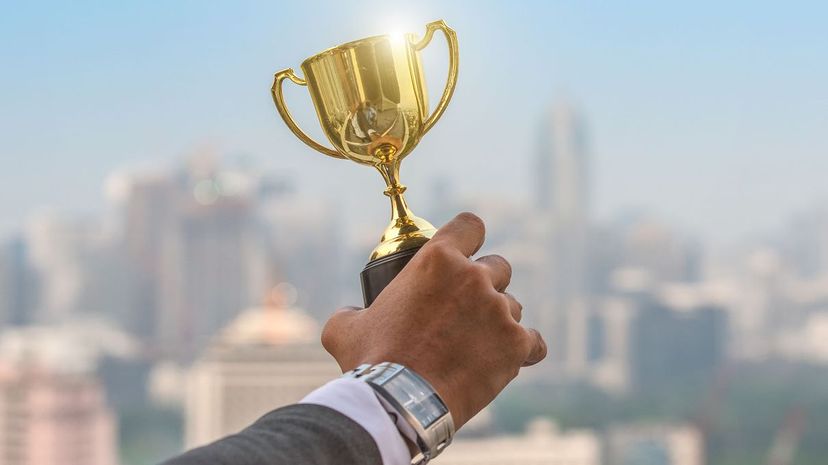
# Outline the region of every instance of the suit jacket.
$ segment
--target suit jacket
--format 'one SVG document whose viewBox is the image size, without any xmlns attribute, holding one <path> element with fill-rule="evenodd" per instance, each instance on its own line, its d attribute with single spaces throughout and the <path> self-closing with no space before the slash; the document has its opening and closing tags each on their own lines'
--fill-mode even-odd
<svg viewBox="0 0 828 465">
<path fill-rule="evenodd" d="M 312 404 L 295 404 L 275 410 L 265 415 L 243 431 L 190 451 L 166 461 L 164 465 L 382 465 L 380 453 L 374 440 L 364 428 L 346 416 L 328 407 Z"/>
</svg>

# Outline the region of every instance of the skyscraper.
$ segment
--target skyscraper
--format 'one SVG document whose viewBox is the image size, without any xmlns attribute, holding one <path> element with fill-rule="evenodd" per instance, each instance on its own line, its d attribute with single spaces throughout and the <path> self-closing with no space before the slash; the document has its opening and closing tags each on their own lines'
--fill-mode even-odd
<svg viewBox="0 0 828 465">
<path fill-rule="evenodd" d="M 132 332 L 153 344 L 153 348 L 162 354 L 186 361 L 192 359 L 218 330 L 231 321 L 240 309 L 260 300 L 270 285 L 271 258 L 256 217 L 258 187 L 253 176 L 243 172 L 219 168 L 207 158 L 197 158 L 185 169 L 153 175 L 133 174 L 125 204 L 125 251 L 129 256 L 133 286 L 131 297 L 134 319 L 129 325 Z"/>
<path fill-rule="evenodd" d="M 568 224 L 585 224 L 588 218 L 589 196 L 587 141 L 586 127 L 582 117 L 568 102 L 558 102 L 552 106 L 544 117 L 540 135 L 539 151 L 536 161 L 536 204 L 539 209 L 550 216 L 557 222 Z"/>
<path fill-rule="evenodd" d="M 42 324 L 49 324 L 68 318 L 77 311 L 83 289 L 85 276 L 83 259 L 86 251 L 89 250 L 90 239 L 93 235 L 94 225 L 79 219 L 70 219 L 52 212 L 41 212 L 30 218 L 25 228 L 24 237 L 27 250 L 27 258 L 39 280 L 39 295 L 32 320 Z"/>
<path fill-rule="evenodd" d="M 167 176 L 147 174 L 141 175 L 134 174 L 128 179 L 129 191 L 124 203 L 124 252 L 127 256 L 131 286 L 127 300 L 129 318 L 126 327 L 134 334 L 145 340 L 156 340 L 156 328 L 160 324 L 159 307 L 159 277 L 162 270 L 162 263 L 165 229 L 173 221 L 176 195 L 175 184 Z"/>
<path fill-rule="evenodd" d="M 589 230 L 589 192 L 586 132 L 582 119 L 572 106 L 566 103 L 558 103 L 553 106 L 543 120 L 539 150 L 535 168 L 536 178 L 536 205 L 540 216 L 546 221 L 545 266 L 541 271 L 543 300 L 542 315 L 538 326 L 551 344 L 550 354 L 572 374 L 585 370 L 586 361 L 587 305 L 586 265 L 587 261 L 586 241 Z"/>
<path fill-rule="evenodd" d="M 34 272 L 29 264 L 28 253 L 25 242 L 20 238 L 15 238 L 7 242 L 0 244 L 0 327 L 7 325 L 23 325 L 30 322 L 33 316 L 37 295 L 37 280 Z"/>
<path fill-rule="evenodd" d="M 0 366 L 0 464 L 5 465 L 117 465 L 115 423 L 114 414 L 106 407 L 102 388 L 99 383 L 87 376 L 73 376 L 44 372 L 34 373 L 27 369 L 18 370 Z"/>
<path fill-rule="evenodd" d="M 76 345 L 64 345 L 68 341 L 43 328 L 30 328 L 5 332 L 0 339 L 0 465 L 118 465 L 116 420 L 107 403 L 103 387 L 90 368 L 88 355 Z"/>
</svg>

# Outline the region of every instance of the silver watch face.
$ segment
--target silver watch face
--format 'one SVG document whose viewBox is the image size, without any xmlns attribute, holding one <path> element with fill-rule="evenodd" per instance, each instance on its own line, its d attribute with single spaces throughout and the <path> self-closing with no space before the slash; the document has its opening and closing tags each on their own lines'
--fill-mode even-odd
<svg viewBox="0 0 828 465">
<path fill-rule="evenodd" d="M 387 390 L 396 400 L 400 402 L 407 411 L 414 415 L 423 428 L 427 428 L 440 418 L 448 413 L 448 410 L 443 403 L 426 384 L 416 377 L 408 373 L 402 372 L 383 384 L 383 388 Z"/>
</svg>

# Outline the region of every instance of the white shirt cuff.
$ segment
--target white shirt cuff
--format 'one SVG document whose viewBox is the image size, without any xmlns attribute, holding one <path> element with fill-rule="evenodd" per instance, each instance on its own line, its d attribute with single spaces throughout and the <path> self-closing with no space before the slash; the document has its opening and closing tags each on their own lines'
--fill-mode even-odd
<svg viewBox="0 0 828 465">
<path fill-rule="evenodd" d="M 362 381 L 348 378 L 339 378 L 328 383 L 307 395 L 300 403 L 305 403 L 321 405 L 331 408 L 350 418 L 364 428 L 372 437 L 377 445 L 384 465 L 408 465 L 412 462 L 408 448 L 397 427 L 371 387 Z"/>
</svg>

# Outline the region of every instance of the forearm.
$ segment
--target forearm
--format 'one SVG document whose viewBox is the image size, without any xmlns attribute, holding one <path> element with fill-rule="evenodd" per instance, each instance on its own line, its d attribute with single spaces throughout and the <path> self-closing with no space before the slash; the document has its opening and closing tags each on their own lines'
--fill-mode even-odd
<svg viewBox="0 0 828 465">
<path fill-rule="evenodd" d="M 238 433 L 166 461 L 163 465 L 335 465 L 348 464 L 383 465 L 380 453 L 373 438 L 363 427 L 347 416 L 328 407 L 310 404 L 298 404 L 275 410 L 262 417 L 249 427 Z"/>
</svg>

